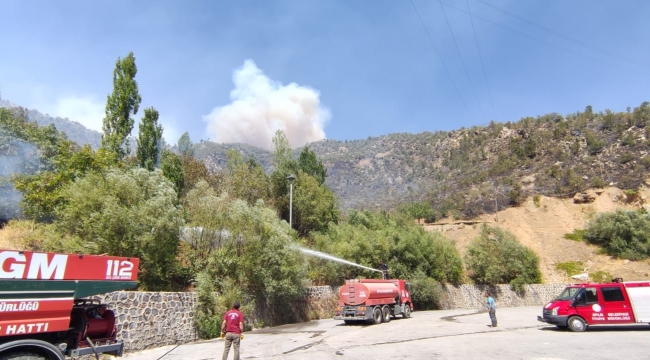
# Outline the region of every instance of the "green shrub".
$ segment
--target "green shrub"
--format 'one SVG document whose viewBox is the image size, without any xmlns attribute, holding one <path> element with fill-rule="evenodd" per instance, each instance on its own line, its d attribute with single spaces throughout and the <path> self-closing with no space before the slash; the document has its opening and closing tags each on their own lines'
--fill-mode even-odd
<svg viewBox="0 0 650 360">
<path fill-rule="evenodd" d="M 270 325 L 300 320 L 288 304 L 300 298 L 304 290 L 306 274 L 305 260 L 297 249 L 288 224 L 278 218 L 276 212 L 259 201 L 252 206 L 245 201 L 231 198 L 226 194 L 218 195 L 203 179 L 187 194 L 185 205 L 191 227 L 201 227 L 201 239 L 191 244 L 194 248 L 197 261 L 188 265 L 196 268 L 195 272 L 206 271 L 214 280 L 216 290 L 221 294 L 220 299 L 230 291 L 231 284 L 235 284 L 256 301 L 257 305 L 267 311 L 269 318 L 265 319 Z M 234 292 L 227 302 L 232 302 L 245 294 Z"/>
<path fill-rule="evenodd" d="M 600 153 L 605 146 L 606 142 L 597 138 L 596 134 L 586 129 L 585 133 L 585 137 L 587 144 L 588 150 L 591 155 L 594 155 Z"/>
<path fill-rule="evenodd" d="M 572 233 L 568 233 L 564 235 L 564 238 L 569 240 L 578 241 L 584 241 L 585 239 L 586 230 L 579 229 L 575 229 Z"/>
<path fill-rule="evenodd" d="M 443 298 L 443 291 L 440 283 L 421 272 L 416 272 L 409 280 L 412 286 L 412 290 L 411 294 L 414 306 L 418 310 L 430 310 L 442 308 L 441 301 Z"/>
<path fill-rule="evenodd" d="M 196 278 L 196 284 L 198 299 L 195 322 L 200 339 L 210 339 L 218 337 L 221 331 L 221 326 L 224 315 L 227 311 L 231 309 L 235 301 L 239 301 L 241 305 L 239 309 L 244 315 L 245 318 L 249 317 L 253 312 L 255 304 L 249 296 L 244 293 L 241 287 L 228 280 L 222 280 L 220 293 L 217 297 L 215 282 L 211 276 L 206 272 L 200 272 Z M 249 329 L 250 325 L 244 324 Z"/>
<path fill-rule="evenodd" d="M 598 271 L 596 271 L 589 274 L 589 277 L 592 282 L 597 282 L 601 283 L 610 282 L 613 278 L 613 277 L 609 272 L 602 270 Z"/>
<path fill-rule="evenodd" d="M 625 153 L 621 155 L 619 161 L 621 164 L 625 164 L 631 161 L 635 158 L 633 154 L 629 153 Z"/>
<path fill-rule="evenodd" d="M 650 168 L 650 156 L 643 156 L 645 157 L 641 158 L 641 163 L 646 169 Z"/>
<path fill-rule="evenodd" d="M 337 224 L 331 224 L 326 233 L 312 233 L 314 249 L 375 269 L 384 261 L 389 267 L 390 277 L 407 279 L 418 271 L 437 281 L 447 283 L 460 283 L 463 271 L 462 261 L 454 242 L 438 232 L 428 232 L 413 223 L 410 218 L 399 214 L 393 215 L 368 211 L 353 211 L 348 212 L 347 221 Z M 352 266 L 322 260 L 310 259 L 310 277 L 313 282 L 335 285 L 341 284 L 347 279 L 358 277 L 371 277 L 377 274 Z"/>
<path fill-rule="evenodd" d="M 80 239 L 90 253 L 101 254 L 105 253 L 115 256 L 136 257 L 140 259 L 139 282 L 143 290 L 172 290 L 172 276 L 178 248 L 180 229 L 184 222 L 182 211 L 177 202 L 177 195 L 172 183 L 158 170 L 151 172 L 141 167 L 124 171 L 113 169 L 105 173 L 90 173 L 83 178 L 79 178 L 62 190 L 66 205 L 57 212 L 60 220 L 56 226 L 62 234 Z"/>
<path fill-rule="evenodd" d="M 399 209 L 399 211 L 415 220 L 432 218 L 435 215 L 433 210 L 429 204 L 425 202 L 413 202 L 403 205 Z"/>
<path fill-rule="evenodd" d="M 568 277 L 569 277 L 582 273 L 583 269 L 583 265 L 582 262 L 576 261 L 568 261 L 570 262 L 559 263 L 556 265 L 556 269 L 559 270 L 564 271 Z"/>
<path fill-rule="evenodd" d="M 539 258 L 532 250 L 520 244 L 512 233 L 499 228 L 483 225 L 480 235 L 472 240 L 468 247 L 465 262 L 470 273 L 470 277 L 478 284 L 498 284 L 509 283 L 515 291 L 521 292 L 525 284 L 540 283 L 542 279 L 539 267 Z"/>
<path fill-rule="evenodd" d="M 603 213 L 598 215 L 588 224 L 585 235 L 585 238 L 588 242 L 602 247 L 607 254 L 617 257 L 632 260 L 640 260 L 650 257 L 650 215 L 643 211 L 630 211 L 620 209 L 612 213 Z"/>
<path fill-rule="evenodd" d="M 592 183 L 595 188 L 604 188 L 606 185 L 605 181 L 600 177 L 599 176 L 595 176 L 592 180 Z"/>
<path fill-rule="evenodd" d="M 535 194 L 533 197 L 533 201 L 535 206 L 539 208 L 541 205 L 541 196 L 539 194 Z"/>
<path fill-rule="evenodd" d="M 206 273 L 201 273 L 197 275 L 197 287 L 198 303 L 196 311 L 195 322 L 197 328 L 198 334 L 201 339 L 210 339 L 218 337 L 220 333 L 222 317 L 220 315 L 217 309 L 217 302 L 215 294 L 215 288 L 210 276 Z"/>
<path fill-rule="evenodd" d="M 635 144 L 636 141 L 633 132 L 631 132 L 622 137 L 621 141 L 621 145 L 627 146 L 631 146 Z"/>
</svg>

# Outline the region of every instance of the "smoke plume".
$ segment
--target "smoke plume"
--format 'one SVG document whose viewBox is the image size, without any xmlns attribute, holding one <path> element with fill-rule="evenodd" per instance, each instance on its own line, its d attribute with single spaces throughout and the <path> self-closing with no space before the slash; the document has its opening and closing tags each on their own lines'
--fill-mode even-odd
<svg viewBox="0 0 650 360">
<path fill-rule="evenodd" d="M 231 103 L 227 105 L 214 108 L 210 114 L 203 116 L 203 120 L 207 122 L 207 134 L 214 141 L 221 143 L 245 143 L 267 149 L 272 149 L 272 138 L 277 130 L 282 130 L 293 148 L 299 147 L 311 142 L 325 138 L 324 126 L 330 118 L 330 111 L 321 105 L 318 91 L 311 88 L 298 85 L 294 83 L 284 85 L 267 77 L 255 64 L 252 60 L 246 60 L 241 68 L 236 69 L 233 73 L 233 80 L 235 87 L 230 93 Z"/>
<path fill-rule="evenodd" d="M 0 137 L 5 143 L 0 152 L 0 227 L 7 221 L 21 216 L 21 212 L 20 203 L 22 199 L 21 193 L 14 189 L 11 179 L 11 175 L 22 174 L 34 174 L 40 167 L 40 160 L 38 156 L 38 149 L 32 144 L 23 141 L 13 136 L 0 125 Z"/>
</svg>

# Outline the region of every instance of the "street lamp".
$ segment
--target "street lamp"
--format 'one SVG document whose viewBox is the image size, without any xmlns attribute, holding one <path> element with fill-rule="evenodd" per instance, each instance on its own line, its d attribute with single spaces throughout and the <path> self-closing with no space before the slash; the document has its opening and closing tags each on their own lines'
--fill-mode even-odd
<svg viewBox="0 0 650 360">
<path fill-rule="evenodd" d="M 289 216 L 290 227 L 292 227 L 292 188 L 293 182 L 296 178 L 297 177 L 293 174 L 290 174 L 287 178 L 290 182 L 290 218 Z"/>
</svg>

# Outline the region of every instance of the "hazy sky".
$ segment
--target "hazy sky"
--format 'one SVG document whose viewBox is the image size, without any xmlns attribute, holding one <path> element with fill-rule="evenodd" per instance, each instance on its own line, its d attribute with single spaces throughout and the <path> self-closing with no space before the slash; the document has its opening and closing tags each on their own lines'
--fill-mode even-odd
<svg viewBox="0 0 650 360">
<path fill-rule="evenodd" d="M 112 73 L 116 59 L 134 51 L 138 68 L 137 79 L 143 101 L 135 123 L 141 119 L 145 107 L 153 106 L 159 110 L 167 141 L 173 143 L 187 130 L 192 140 L 208 139 L 224 142 L 245 142 L 268 148 L 274 130 L 284 129 L 294 147 L 325 137 L 338 140 L 358 139 L 391 133 L 447 130 L 486 124 L 491 120 L 508 121 L 555 112 L 565 115 L 592 105 L 595 110 L 623 111 L 650 98 L 650 0 L 523 0 L 366 0 L 216 1 L 46 1 L 0 0 L 0 89 L 3 100 L 76 121 L 100 131 L 106 97 L 112 91 Z"/>
</svg>

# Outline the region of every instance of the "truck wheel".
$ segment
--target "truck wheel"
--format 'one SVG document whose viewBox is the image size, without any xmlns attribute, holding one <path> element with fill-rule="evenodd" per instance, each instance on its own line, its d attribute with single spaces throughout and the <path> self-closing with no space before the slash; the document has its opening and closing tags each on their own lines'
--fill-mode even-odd
<svg viewBox="0 0 650 360">
<path fill-rule="evenodd" d="M 382 322 L 383 318 L 382 312 L 380 306 L 379 308 L 378 306 L 374 308 L 373 313 L 373 323 L 375 324 L 379 324 Z"/>
<path fill-rule="evenodd" d="M 391 319 L 391 312 L 389 306 L 385 305 L 382 308 L 383 322 L 386 323 L 390 321 Z"/>
<path fill-rule="evenodd" d="M 568 319 L 568 326 L 571 331 L 576 332 L 583 332 L 586 330 L 587 326 L 584 320 L 578 316 L 574 316 Z"/>
<path fill-rule="evenodd" d="M 411 311 L 410 304 L 405 304 L 404 313 L 402 315 L 403 318 L 410 318 L 411 316 Z"/>
<path fill-rule="evenodd" d="M 47 358 L 37 354 L 29 352 L 16 352 L 14 353 L 9 354 L 1 356 L 0 355 L 0 360 L 47 360 Z"/>
</svg>

